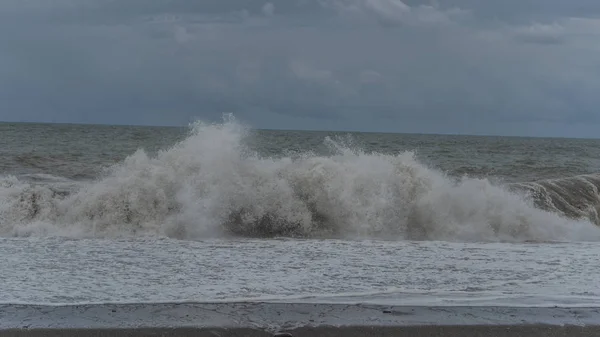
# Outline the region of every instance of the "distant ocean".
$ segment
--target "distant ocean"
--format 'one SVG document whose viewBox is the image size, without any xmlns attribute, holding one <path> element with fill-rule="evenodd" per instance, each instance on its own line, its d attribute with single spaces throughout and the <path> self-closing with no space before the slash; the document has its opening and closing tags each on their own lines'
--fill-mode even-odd
<svg viewBox="0 0 600 337">
<path fill-rule="evenodd" d="M 186 128 L 0 123 L 0 303 L 60 304 L 186 301 L 262 301 L 450 305 L 472 304 L 562 306 L 584 306 L 600 302 L 600 194 L 600 140 L 251 130 L 231 119 L 219 124 L 198 123 Z"/>
</svg>

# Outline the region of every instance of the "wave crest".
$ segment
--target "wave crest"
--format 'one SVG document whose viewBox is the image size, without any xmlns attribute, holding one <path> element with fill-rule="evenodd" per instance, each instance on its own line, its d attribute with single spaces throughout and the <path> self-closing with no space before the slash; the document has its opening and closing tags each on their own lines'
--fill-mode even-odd
<svg viewBox="0 0 600 337">
<path fill-rule="evenodd" d="M 600 240 L 600 230 L 581 212 L 566 212 L 558 208 L 538 208 L 540 197 L 532 198 L 530 193 L 518 192 L 532 189 L 534 185 L 506 186 L 493 185 L 487 179 L 451 178 L 418 162 L 413 153 L 407 152 L 392 155 L 364 152 L 359 149 L 331 139 L 324 140 L 331 153 L 327 157 L 306 153 L 291 157 L 261 157 L 244 146 L 249 130 L 232 120 L 219 124 L 196 123 L 187 139 L 152 157 L 139 150 L 95 181 L 59 188 L 55 183 L 37 184 L 7 177 L 0 181 L 0 235 L 9 236 L 41 235 L 96 236 L 165 236 L 184 239 L 196 239 L 226 235 L 267 237 L 271 236 L 404 239 L 421 240 L 490 241 L 565 240 Z"/>
</svg>

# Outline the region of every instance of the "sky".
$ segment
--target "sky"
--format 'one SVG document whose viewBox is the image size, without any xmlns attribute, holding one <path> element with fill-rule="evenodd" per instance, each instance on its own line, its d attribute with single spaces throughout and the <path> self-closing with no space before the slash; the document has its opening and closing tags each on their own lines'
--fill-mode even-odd
<svg viewBox="0 0 600 337">
<path fill-rule="evenodd" d="M 600 119 L 600 0 L 510 0 L 494 1 L 466 0 L 21 0 L 0 1 L 0 121 L 161 125 L 184 125 L 197 119 L 211 121 L 220 119 L 223 113 L 232 113 L 242 122 L 258 128 L 543 136 L 598 137 Z"/>
</svg>

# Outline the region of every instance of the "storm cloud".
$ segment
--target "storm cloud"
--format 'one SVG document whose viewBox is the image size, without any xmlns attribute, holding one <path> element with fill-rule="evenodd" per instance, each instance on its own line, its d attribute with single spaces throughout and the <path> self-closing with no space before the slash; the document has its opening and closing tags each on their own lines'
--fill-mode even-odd
<svg viewBox="0 0 600 337">
<path fill-rule="evenodd" d="M 233 112 L 238 118 L 260 128 L 356 130 L 377 131 L 597 137 L 600 114 L 600 1 L 519 0 L 493 1 L 461 0 L 436 1 L 414 0 L 230 0 L 122 0 L 9 0 L 0 2 L 0 120 L 91 123 L 182 125 L 195 119 L 216 120 L 225 112 Z"/>
</svg>

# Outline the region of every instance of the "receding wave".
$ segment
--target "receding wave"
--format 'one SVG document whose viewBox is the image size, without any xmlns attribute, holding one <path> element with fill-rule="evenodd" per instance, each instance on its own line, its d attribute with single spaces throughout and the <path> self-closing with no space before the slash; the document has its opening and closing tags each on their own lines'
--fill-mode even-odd
<svg viewBox="0 0 600 337">
<path fill-rule="evenodd" d="M 68 236 L 79 237 L 164 236 L 186 239 L 198 239 L 224 236 L 374 238 L 406 240 L 501 241 L 555 241 L 600 240 L 598 215 L 600 176 L 585 176 L 533 183 L 496 185 L 486 179 L 452 178 L 420 163 L 410 151 L 393 155 L 366 152 L 328 138 L 324 140 L 330 151 L 328 156 L 303 153 L 285 157 L 262 157 L 248 149 L 244 143 L 249 131 L 231 119 L 221 124 L 195 124 L 185 140 L 151 157 L 140 149 L 91 183 L 75 182 L 52 179 L 42 184 L 14 177 L 0 178 L 0 236 Z"/>
</svg>

